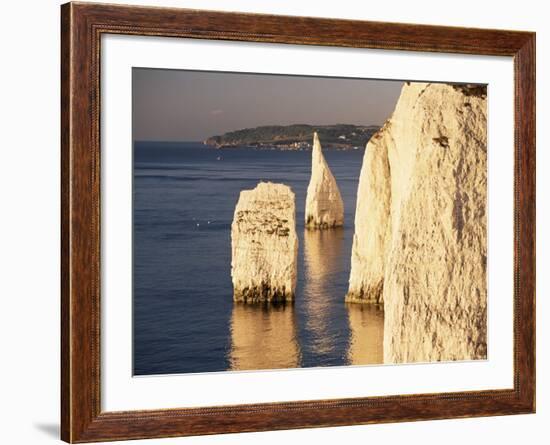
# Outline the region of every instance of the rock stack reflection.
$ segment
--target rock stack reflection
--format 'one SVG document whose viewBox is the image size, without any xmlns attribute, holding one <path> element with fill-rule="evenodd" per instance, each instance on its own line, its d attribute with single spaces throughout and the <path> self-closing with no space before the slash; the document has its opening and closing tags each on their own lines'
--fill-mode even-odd
<svg viewBox="0 0 550 445">
<path fill-rule="evenodd" d="M 296 335 L 296 329 L 294 309 L 293 304 L 279 305 L 256 305 L 234 304 L 231 322 L 231 332 L 232 340 L 229 360 L 231 370 L 246 370 L 292 368 L 300 366 L 300 351 Z"/>
<path fill-rule="evenodd" d="M 336 335 L 330 334 L 339 328 L 335 325 L 334 314 L 341 296 L 331 291 L 330 281 L 347 265 L 343 262 L 342 254 L 344 235 L 342 227 L 324 230 L 304 230 L 304 249 L 305 271 L 306 277 L 303 297 L 305 301 L 306 319 L 306 329 L 311 338 L 312 352 L 320 356 L 328 356 L 337 346 L 335 342 Z M 329 364 L 324 362 L 322 357 L 320 363 Z"/>
<path fill-rule="evenodd" d="M 377 305 L 369 305 L 347 304 L 348 314 L 351 334 L 348 355 L 349 365 L 383 364 L 383 343 L 384 313 L 382 307 Z"/>
</svg>

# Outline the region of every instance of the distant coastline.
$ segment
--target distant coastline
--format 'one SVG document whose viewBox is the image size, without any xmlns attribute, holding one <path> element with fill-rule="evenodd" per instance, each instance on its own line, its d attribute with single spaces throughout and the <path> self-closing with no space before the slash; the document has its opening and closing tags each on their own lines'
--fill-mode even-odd
<svg viewBox="0 0 550 445">
<path fill-rule="evenodd" d="M 355 149 L 362 149 L 370 139 L 381 127 L 373 125 L 362 126 L 347 124 L 324 125 L 295 124 L 286 126 L 263 126 L 238 130 L 210 137 L 203 141 L 204 145 L 210 148 L 220 149 L 247 148 L 267 150 L 311 150 L 313 134 L 316 130 L 326 149 L 346 150 Z"/>
</svg>

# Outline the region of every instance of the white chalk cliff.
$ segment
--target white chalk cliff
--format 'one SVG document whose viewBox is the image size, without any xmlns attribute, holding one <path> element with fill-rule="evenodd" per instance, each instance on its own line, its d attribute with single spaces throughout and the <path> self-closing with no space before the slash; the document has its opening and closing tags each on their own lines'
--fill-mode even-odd
<svg viewBox="0 0 550 445">
<path fill-rule="evenodd" d="M 317 134 L 315 131 L 312 152 L 312 167 L 311 176 L 307 191 L 305 214 L 305 224 L 307 228 L 330 228 L 344 225 L 344 207 L 341 195 L 335 179 L 323 155 L 321 145 Z"/>
<path fill-rule="evenodd" d="M 440 84 L 413 83 L 404 85 L 393 115 L 367 145 L 359 182 L 349 291 L 346 300 L 353 302 L 384 302 L 384 363 L 482 359 L 486 357 L 486 321 L 487 299 L 486 266 L 487 245 L 486 226 L 487 152 L 486 94 L 484 88 Z"/>
<path fill-rule="evenodd" d="M 231 229 L 232 249 L 232 268 L 231 272 L 234 290 L 234 301 L 252 302 L 280 302 L 293 300 L 296 286 L 298 240 L 295 227 L 295 195 L 287 185 L 261 182 L 252 190 L 242 190 L 235 211 Z"/>
</svg>

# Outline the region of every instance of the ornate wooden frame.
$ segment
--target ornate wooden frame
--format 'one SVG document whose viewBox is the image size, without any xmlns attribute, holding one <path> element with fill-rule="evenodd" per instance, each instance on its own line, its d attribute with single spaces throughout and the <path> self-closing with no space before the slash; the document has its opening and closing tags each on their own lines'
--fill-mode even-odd
<svg viewBox="0 0 550 445">
<path fill-rule="evenodd" d="M 83 3 L 69 3 L 61 6 L 61 165 L 62 233 L 61 256 L 61 369 L 61 438 L 69 443 L 298 428 L 528 413 L 535 412 L 535 33 L 523 32 L 280 16 Z M 515 77 L 515 97 L 514 334 L 514 389 L 275 403 L 219 407 L 119 412 L 102 412 L 100 406 L 100 141 L 100 37 L 104 33 L 334 46 L 509 56 L 514 57 Z"/>
</svg>

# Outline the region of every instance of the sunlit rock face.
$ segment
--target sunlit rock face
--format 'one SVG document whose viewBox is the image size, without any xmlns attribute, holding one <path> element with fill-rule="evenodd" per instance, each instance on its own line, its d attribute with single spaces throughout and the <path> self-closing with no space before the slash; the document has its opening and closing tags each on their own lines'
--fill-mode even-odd
<svg viewBox="0 0 550 445">
<path fill-rule="evenodd" d="M 300 366 L 300 350 L 297 339 L 297 331 L 293 305 L 249 305 L 235 304 L 233 307 L 230 327 L 231 331 L 231 349 L 229 355 L 230 370 L 248 370 L 294 368 Z"/>
<path fill-rule="evenodd" d="M 305 214 L 305 224 L 307 228 L 314 229 L 322 229 L 342 226 L 344 222 L 344 207 L 341 195 L 335 179 L 323 155 L 321 145 L 317 133 L 314 133 L 314 137 L 312 153 L 312 169 L 311 176 L 307 191 Z"/>
<path fill-rule="evenodd" d="M 293 301 L 296 283 L 298 240 L 295 227 L 295 197 L 290 187 L 283 184 L 266 183 L 262 182 L 257 185 L 255 189 L 241 191 L 235 210 L 231 229 L 232 249 L 232 277 L 234 292 L 234 300 L 248 303 L 261 302 L 276 302 Z"/>
<path fill-rule="evenodd" d="M 349 292 L 347 296 L 349 302 L 384 302 L 384 359 L 385 363 L 481 359 L 486 358 L 486 261 L 487 247 L 486 226 L 487 152 L 486 91 L 484 87 L 455 86 L 442 84 L 412 83 L 404 86 L 393 115 L 367 145 L 359 183 Z"/>
<path fill-rule="evenodd" d="M 355 231 L 353 241 L 349 290 L 344 301 L 352 303 L 383 303 L 383 290 L 385 273 L 387 244 L 390 237 L 390 231 L 391 181 L 387 145 L 391 135 L 384 129 L 391 124 L 386 121 L 386 126 L 373 136 L 367 145 L 359 180 L 355 221 Z"/>
</svg>

